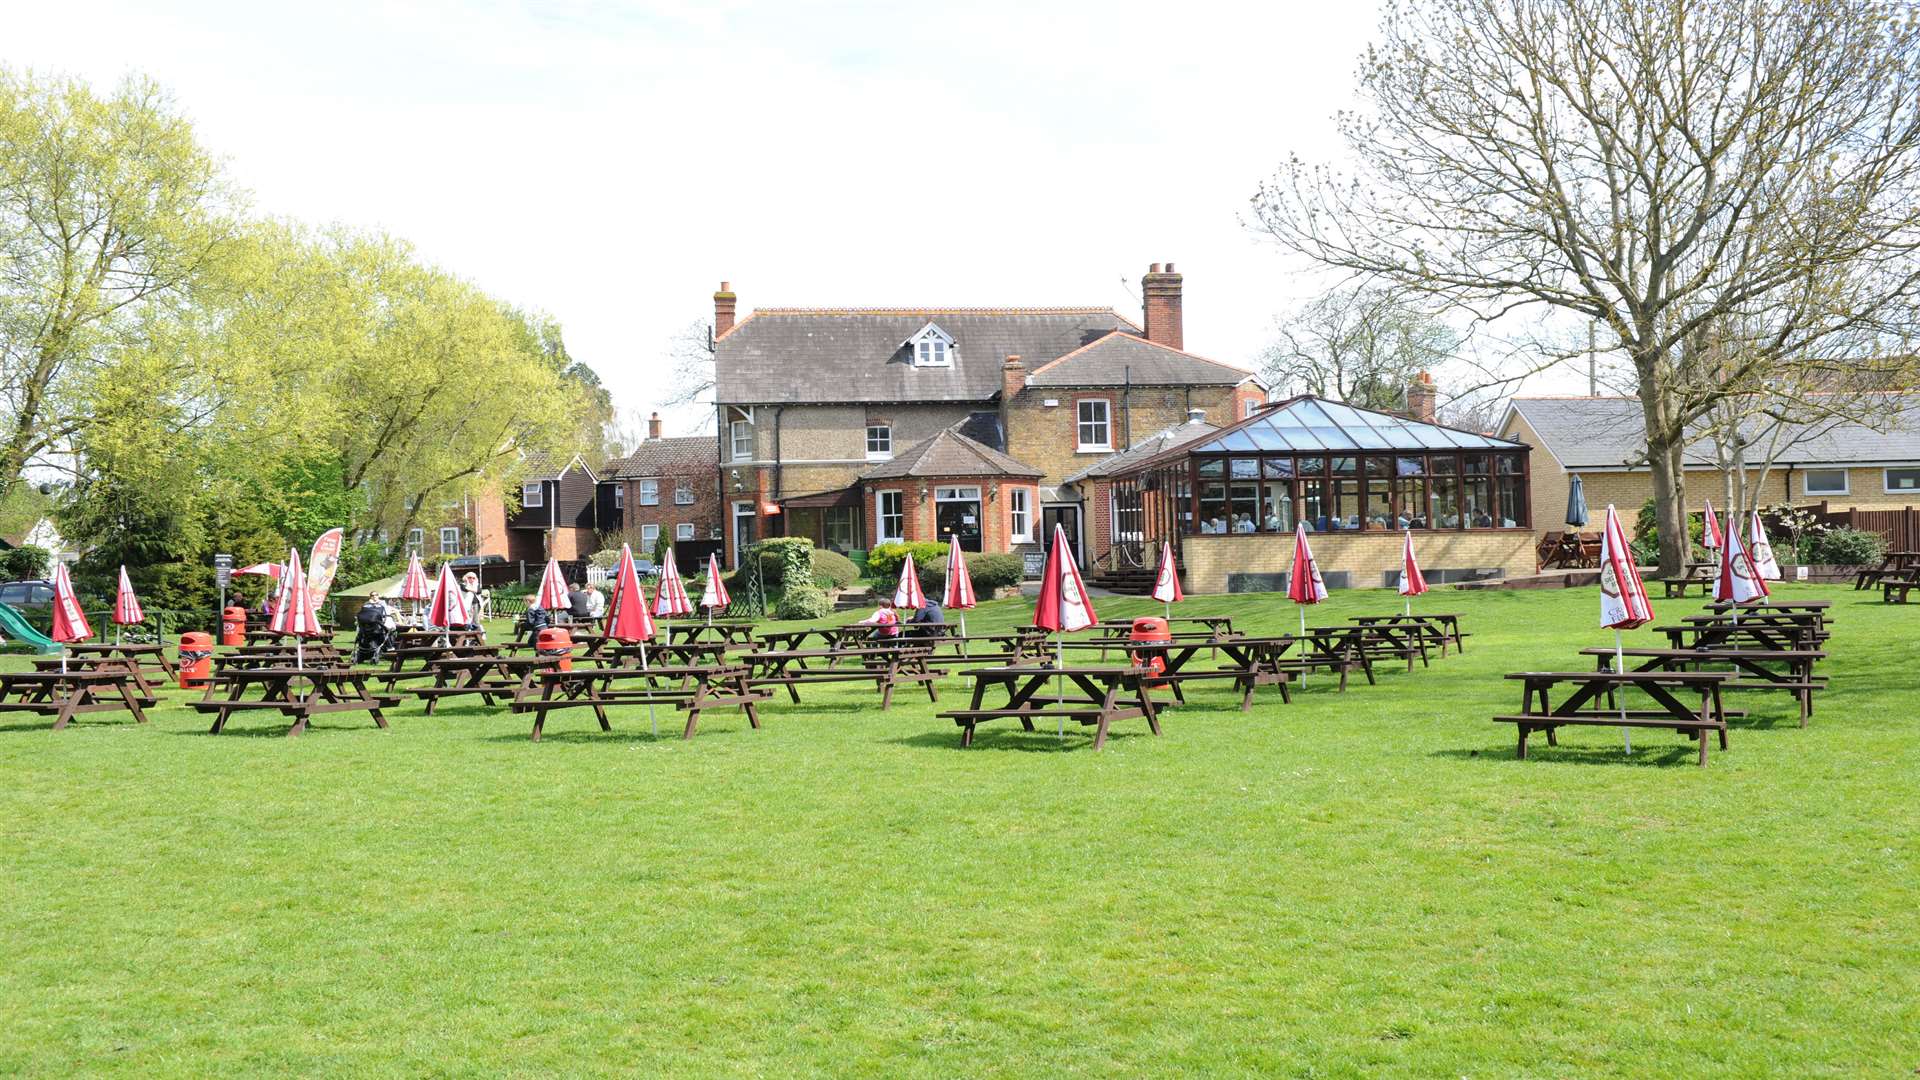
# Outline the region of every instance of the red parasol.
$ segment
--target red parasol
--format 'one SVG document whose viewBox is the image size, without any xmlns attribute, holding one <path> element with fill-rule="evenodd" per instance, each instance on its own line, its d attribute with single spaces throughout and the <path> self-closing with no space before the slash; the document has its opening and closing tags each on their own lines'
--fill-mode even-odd
<svg viewBox="0 0 1920 1080">
<path fill-rule="evenodd" d="M 717 552 L 710 553 L 705 586 L 700 602 L 701 607 L 707 609 L 710 619 L 712 610 L 716 608 L 725 609 L 731 602 L 722 577 Z"/>
<path fill-rule="evenodd" d="M 1758 512 L 1754 511 L 1751 515 L 1750 557 L 1761 578 L 1767 580 L 1780 580 L 1782 576 Z"/>
<path fill-rule="evenodd" d="M 51 639 L 64 644 L 86 640 L 92 637 L 92 631 L 74 591 L 66 564 L 56 561 L 53 575 L 54 595 Z"/>
<path fill-rule="evenodd" d="M 654 602 L 651 613 L 657 617 L 681 616 L 691 614 L 694 609 L 678 571 L 673 549 L 669 547 L 661 569 Z"/>
<path fill-rule="evenodd" d="M 453 574 L 450 564 L 443 564 L 436 582 L 424 622 L 429 627 L 445 630 L 469 625 L 473 620 L 463 594 Z"/>
<path fill-rule="evenodd" d="M 544 570 L 532 605 L 548 612 L 562 611 L 568 608 L 568 592 L 562 571 L 557 559 L 550 558 Z"/>
<path fill-rule="evenodd" d="M 968 567 L 956 536 L 951 536 L 946 568 L 944 604 L 946 608 L 960 612 L 959 621 L 961 638 L 966 638 L 965 611 L 976 606 L 977 598 Z M 961 646 L 964 654 L 965 646 L 964 640 Z"/>
<path fill-rule="evenodd" d="M 925 606 L 925 599 L 910 551 L 904 557 L 891 606 L 897 609 L 906 609 L 917 610 Z"/>
<path fill-rule="evenodd" d="M 1727 532 L 1725 545 L 1721 552 L 1720 564 L 1713 595 L 1716 601 L 1733 605 L 1765 598 L 1770 594 L 1766 581 L 1752 556 L 1743 545 L 1737 530 Z M 1735 607 L 1732 612 L 1735 622 L 1739 616 Z"/>
<path fill-rule="evenodd" d="M 1398 589 L 1399 593 L 1408 598 L 1423 594 L 1428 591 L 1428 587 L 1417 561 L 1413 544 L 1410 528 L 1405 534 L 1405 540 L 1403 552 L 1403 567 Z M 1409 599 L 1406 610 L 1409 617 L 1411 612 Z"/>
<path fill-rule="evenodd" d="M 118 588 L 116 594 L 113 621 L 120 626 L 139 624 L 144 621 L 144 614 L 126 569 L 123 564 L 119 571 Z"/>
<path fill-rule="evenodd" d="M 1170 542 L 1163 541 L 1162 549 L 1153 587 L 1150 594 L 1152 598 L 1159 600 L 1168 605 L 1167 614 L 1171 618 L 1171 604 L 1183 600 L 1184 596 L 1179 579 L 1178 569 L 1171 550 Z"/>
<path fill-rule="evenodd" d="M 1303 523 L 1296 526 L 1296 541 L 1287 595 L 1299 607 L 1302 636 L 1306 633 L 1304 606 L 1326 601 L 1328 595 L 1324 580 L 1310 549 Z"/>
<path fill-rule="evenodd" d="M 281 577 L 283 568 L 281 564 L 269 563 L 260 563 L 233 570 L 233 575 L 250 575 L 270 577 L 277 580 Z"/>
<path fill-rule="evenodd" d="M 397 595 L 401 599 L 415 601 L 424 601 L 430 598 L 431 591 L 422 562 L 418 554 L 410 556 L 408 565 Z"/>
<path fill-rule="evenodd" d="M 1056 524 L 1055 533 L 1047 554 L 1032 625 L 1057 633 L 1078 631 L 1092 626 L 1098 621 L 1092 602 L 1069 550 L 1063 526 Z M 1056 641 L 1056 667 L 1064 667 L 1064 650 Z M 1059 735 L 1064 736 L 1064 717 L 1061 718 Z M 1063 694 L 1063 681 L 1057 688 L 1057 695 Z"/>
<path fill-rule="evenodd" d="M 1653 610 L 1614 506 L 1609 504 L 1606 512 L 1600 558 L 1601 626 L 1616 631 L 1616 672 L 1624 672 L 1624 657 L 1621 631 L 1636 628 L 1653 621 Z M 1631 752 L 1630 731 L 1623 728 L 1626 749 Z M 1620 707 L 1622 718 L 1626 715 L 1623 696 Z"/>
<path fill-rule="evenodd" d="M 616 569 L 613 596 L 607 613 L 605 632 L 610 638 L 627 643 L 639 643 L 641 670 L 648 668 L 646 642 L 655 635 L 656 629 L 644 592 L 639 583 L 637 571 L 629 545 L 623 544 L 620 560 Z M 651 701 L 648 708 L 652 733 L 657 737 L 657 718 Z"/>
<path fill-rule="evenodd" d="M 1719 549 L 1723 544 L 1722 531 L 1709 499 L 1705 504 L 1703 520 L 1703 534 L 1702 545 L 1709 549 Z"/>
</svg>

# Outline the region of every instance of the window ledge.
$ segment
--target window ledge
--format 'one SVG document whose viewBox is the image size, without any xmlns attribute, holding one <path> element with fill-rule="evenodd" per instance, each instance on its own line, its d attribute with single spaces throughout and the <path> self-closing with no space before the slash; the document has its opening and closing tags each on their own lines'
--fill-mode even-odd
<svg viewBox="0 0 1920 1080">
<path fill-rule="evenodd" d="M 1110 454 L 1114 452 L 1111 446 L 1078 445 L 1076 448 L 1076 454 Z"/>
</svg>

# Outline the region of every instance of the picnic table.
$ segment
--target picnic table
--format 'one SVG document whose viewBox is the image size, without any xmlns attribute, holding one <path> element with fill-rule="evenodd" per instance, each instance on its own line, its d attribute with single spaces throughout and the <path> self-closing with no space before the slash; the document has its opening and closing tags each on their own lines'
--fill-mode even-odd
<svg viewBox="0 0 1920 1080">
<path fill-rule="evenodd" d="M 1749 645 L 1763 649 L 1784 650 L 1816 647 L 1830 636 L 1819 619 L 1814 615 L 1795 613 L 1743 612 L 1737 619 L 1730 615 L 1711 614 L 1684 616 L 1681 625 L 1653 628 L 1668 636 L 1670 648 L 1706 648 L 1720 646 Z"/>
<path fill-rule="evenodd" d="M 1388 615 L 1358 616 L 1350 620 L 1353 624 L 1364 627 L 1387 626 L 1397 627 L 1406 626 L 1415 627 L 1429 641 L 1439 648 L 1440 654 L 1443 658 L 1450 642 L 1457 652 L 1464 652 L 1464 635 L 1459 626 L 1460 614 L 1423 612 L 1408 614 L 1403 612 Z"/>
<path fill-rule="evenodd" d="M 177 671 L 164 646 L 157 643 L 102 643 L 74 643 L 66 647 L 70 654 L 77 657 L 113 657 L 122 658 L 172 679 L 177 676 Z"/>
<path fill-rule="evenodd" d="M 754 623 L 746 620 L 717 620 L 710 622 L 665 622 L 669 643 L 682 641 L 689 642 L 719 641 L 734 645 L 749 646 L 753 644 Z"/>
<path fill-rule="evenodd" d="M 366 684 L 372 672 L 348 667 L 319 667 L 271 666 L 229 670 L 220 674 L 209 686 L 205 699 L 186 703 L 196 711 L 215 714 L 210 734 L 220 734 L 235 711 L 275 710 L 294 719 L 286 734 L 290 739 L 304 732 L 313 716 L 332 712 L 367 711 L 380 729 L 389 727 L 381 709 L 398 704 L 398 697 L 371 695 Z M 257 687 L 261 697 L 252 700 L 247 695 Z"/>
<path fill-rule="evenodd" d="M 244 640 L 247 645 L 268 645 L 289 642 L 296 636 L 288 632 L 276 631 L 269 629 L 246 630 Z M 319 624 L 321 634 L 320 638 L 308 640 L 328 640 L 338 631 L 334 624 L 323 622 Z"/>
<path fill-rule="evenodd" d="M 1278 686 L 1283 704 L 1291 702 L 1289 685 L 1292 675 L 1268 660 L 1269 653 L 1247 639 L 1229 638 L 1217 641 L 1145 641 L 1124 643 L 1125 650 L 1135 666 L 1150 667 L 1149 688 L 1168 687 L 1179 704 L 1187 703 L 1181 685 L 1190 681 L 1213 680 L 1231 681 L 1241 693 L 1240 711 L 1250 711 L 1256 689 L 1261 686 Z M 1099 649 L 1104 657 L 1105 650 L 1122 647 L 1123 643 L 1104 641 L 1100 642 L 1064 642 L 1065 648 L 1073 650 Z M 1218 667 L 1190 669 L 1188 665 L 1201 653 L 1225 655 L 1226 661 Z"/>
<path fill-rule="evenodd" d="M 1233 634 L 1232 618 L 1228 616 L 1175 616 L 1171 617 L 1147 616 L 1161 618 L 1168 624 L 1170 630 L 1177 624 L 1199 625 L 1206 634 Z M 1131 632 L 1135 619 L 1105 619 L 1095 624 L 1095 630 L 1107 637 L 1125 637 Z"/>
<path fill-rule="evenodd" d="M 444 698 L 463 695 L 479 695 L 487 706 L 494 705 L 496 697 L 511 699 L 525 683 L 527 676 L 536 671 L 558 667 L 559 657 L 525 657 L 500 654 L 496 652 L 482 655 L 441 657 L 428 665 L 428 673 L 435 679 L 432 686 L 411 688 L 410 693 L 425 701 L 425 715 L 433 715 L 438 702 Z"/>
<path fill-rule="evenodd" d="M 348 657 L 331 644 L 311 642 L 298 655 L 292 646 L 272 645 L 254 645 L 233 647 L 229 652 L 217 653 L 211 658 L 213 675 L 216 680 L 228 671 L 267 667 L 304 665 L 310 667 L 350 667 Z"/>
<path fill-rule="evenodd" d="M 1684 597 L 1688 589 L 1694 586 L 1700 586 L 1703 595 L 1711 595 L 1717 578 L 1718 564 L 1714 562 L 1689 562 L 1682 573 L 1676 576 L 1654 579 L 1663 585 L 1665 597 Z"/>
<path fill-rule="evenodd" d="M 1377 660 L 1404 659 L 1409 672 L 1413 672 L 1416 659 L 1423 665 L 1428 663 L 1426 636 L 1409 626 L 1384 624 L 1369 626 L 1345 624 L 1336 626 L 1307 627 L 1306 633 L 1311 655 L 1331 656 L 1344 651 L 1363 661 L 1360 665 L 1370 684 L 1375 682 L 1372 665 Z"/>
<path fill-rule="evenodd" d="M 608 706 L 638 704 L 670 705 L 687 713 L 682 739 L 692 739 L 703 710 L 736 706 L 744 711 L 752 728 L 760 728 L 756 706 L 769 696 L 753 689 L 747 682 L 747 667 L 736 663 L 714 664 L 666 665 L 643 670 L 636 667 L 581 667 L 568 671 L 550 669 L 531 672 L 510 706 L 515 713 L 533 713 L 532 741 L 540 741 L 548 712 L 578 707 L 591 707 L 604 733 L 612 730 L 605 711 Z"/>
<path fill-rule="evenodd" d="M 1856 591 L 1880 586 L 1885 579 L 1892 578 L 1913 580 L 1920 569 L 1920 551 L 1888 551 L 1884 555 L 1879 565 L 1872 568 L 1863 568 L 1856 572 L 1854 587 Z"/>
<path fill-rule="evenodd" d="M 889 710 L 895 686 L 919 682 L 925 688 L 931 702 L 937 702 L 936 681 L 948 673 L 929 666 L 930 648 L 903 644 L 865 648 L 784 650 L 749 652 L 738 657 L 752 671 L 748 682 L 755 689 L 782 685 L 794 703 L 800 702 L 799 685 L 845 682 L 872 682 L 881 695 L 881 711 Z M 824 667 L 811 666 L 816 661 L 825 661 Z M 843 667 L 841 661 L 852 661 Z"/>
<path fill-rule="evenodd" d="M 648 666 L 656 664 L 717 664 L 723 662 L 731 648 L 727 642 L 644 643 L 644 653 Z M 598 658 L 601 662 L 616 666 L 635 667 L 640 666 L 643 648 L 639 643 L 617 643 L 602 652 Z"/>
<path fill-rule="evenodd" d="M 65 658 L 43 657 L 33 659 L 33 669 L 38 672 L 121 670 L 127 672 L 131 677 L 139 699 L 144 707 L 152 707 L 158 703 L 156 688 L 147 678 L 148 672 L 136 662 L 128 658 L 99 656 L 66 657 Z"/>
<path fill-rule="evenodd" d="M 25 712 L 54 717 L 52 731 L 64 729 L 76 715 L 110 711 L 123 711 L 131 714 L 137 723 L 147 723 L 144 708 L 157 704 L 131 666 L 125 663 L 70 667 L 68 671 L 0 672 L 0 712 Z"/>
<path fill-rule="evenodd" d="M 1735 677 L 1731 672 L 1592 672 L 1521 672 L 1508 674 L 1505 678 L 1523 682 L 1523 702 L 1520 713 L 1492 717 L 1495 722 L 1516 724 L 1518 733 L 1517 757 L 1526 759 L 1528 736 L 1535 731 L 1545 731 L 1550 746 L 1557 746 L 1557 728 L 1568 725 L 1656 728 L 1670 728 L 1698 741 L 1698 765 L 1706 765 L 1709 732 L 1717 733 L 1721 750 L 1727 749 L 1727 715 L 1720 690 Z M 1595 706 L 1597 699 L 1632 689 L 1650 699 L 1657 708 L 1612 708 Z M 1549 692 L 1563 682 L 1574 688 L 1556 707 L 1549 703 Z M 1683 702 L 1680 695 L 1698 693 L 1701 702 L 1697 708 Z"/>
<path fill-rule="evenodd" d="M 1727 648 L 1683 649 L 1590 647 L 1581 650 L 1582 654 L 1596 657 L 1596 667 L 1605 671 L 1615 654 L 1644 661 L 1634 667 L 1633 671 L 1670 671 L 1695 670 L 1702 664 L 1723 664 L 1733 668 L 1734 679 L 1722 685 L 1723 690 L 1777 690 L 1792 693 L 1800 706 L 1800 727 L 1805 727 L 1812 710 L 1812 691 L 1826 688 L 1826 678 L 1813 675 L 1813 665 L 1828 654 L 1819 650 L 1778 650 Z"/>
<path fill-rule="evenodd" d="M 966 673 L 975 680 L 970 706 L 937 714 L 942 718 L 952 719 L 961 730 L 961 747 L 973 745 L 977 725 L 990 720 L 1018 719 L 1025 731 L 1033 732 L 1036 719 L 1069 720 L 1095 728 L 1093 749 L 1103 749 L 1112 722 L 1144 717 L 1153 735 L 1161 734 L 1156 709 L 1146 684 L 1153 672 L 1137 666 L 1054 666 L 1020 665 L 980 668 Z M 988 692 L 1004 692 L 1004 701 L 994 706 L 987 703 Z"/>
</svg>

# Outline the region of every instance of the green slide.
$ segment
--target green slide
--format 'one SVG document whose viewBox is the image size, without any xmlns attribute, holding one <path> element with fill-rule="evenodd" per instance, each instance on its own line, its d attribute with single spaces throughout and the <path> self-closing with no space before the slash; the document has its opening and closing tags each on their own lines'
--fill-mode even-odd
<svg viewBox="0 0 1920 1080">
<path fill-rule="evenodd" d="M 0 603 L 0 636 L 4 636 L 7 641 L 29 644 L 42 653 L 59 653 L 61 649 L 57 643 L 39 632 L 11 605 Z"/>
</svg>

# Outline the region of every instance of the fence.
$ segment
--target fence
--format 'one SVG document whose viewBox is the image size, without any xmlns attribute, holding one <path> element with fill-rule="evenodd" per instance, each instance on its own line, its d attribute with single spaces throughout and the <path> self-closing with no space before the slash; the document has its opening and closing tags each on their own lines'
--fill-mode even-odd
<svg viewBox="0 0 1920 1080">
<path fill-rule="evenodd" d="M 1880 535 L 1887 540 L 1890 550 L 1909 551 L 1920 549 L 1920 512 L 1911 506 L 1898 509 L 1866 510 L 1855 508 L 1838 511 L 1830 509 L 1829 502 L 1823 501 L 1815 506 L 1802 508 L 1811 512 L 1818 523 L 1830 526 L 1845 527 Z"/>
</svg>

